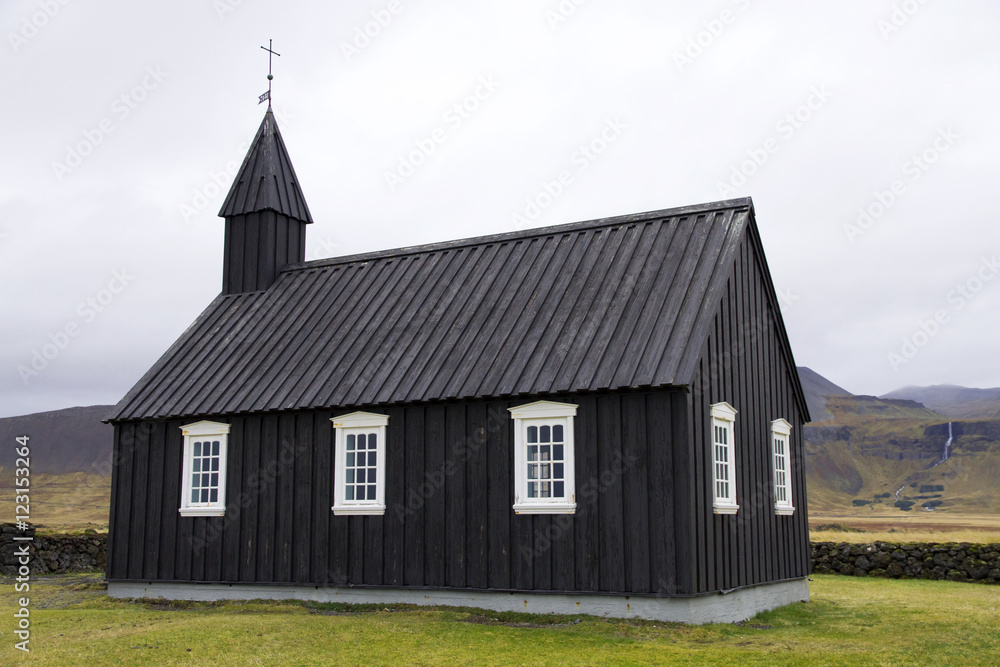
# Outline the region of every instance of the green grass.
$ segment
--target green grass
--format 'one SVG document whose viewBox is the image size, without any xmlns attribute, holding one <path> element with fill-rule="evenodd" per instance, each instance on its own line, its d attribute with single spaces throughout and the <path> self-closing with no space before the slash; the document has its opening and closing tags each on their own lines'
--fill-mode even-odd
<svg viewBox="0 0 1000 667">
<path fill-rule="evenodd" d="M 945 582 L 887 580 L 815 575 L 811 601 L 762 614 L 743 625 L 694 626 L 576 616 L 544 616 L 491 612 L 471 609 L 328 605 L 288 602 L 207 603 L 128 602 L 107 599 L 98 575 L 63 575 L 32 583 L 31 598 L 32 639 L 30 655 L 13 649 L 13 588 L 7 585 L 0 612 L 4 641 L 0 649 L 0 664 L 51 665 L 398 665 L 617 665 L 696 664 L 741 665 L 824 664 L 835 665 L 1000 664 L 1000 588 Z"/>
</svg>

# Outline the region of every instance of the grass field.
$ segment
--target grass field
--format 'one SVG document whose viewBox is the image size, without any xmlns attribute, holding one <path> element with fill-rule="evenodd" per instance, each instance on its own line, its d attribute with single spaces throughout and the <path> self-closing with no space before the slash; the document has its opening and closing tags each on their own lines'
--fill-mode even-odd
<svg viewBox="0 0 1000 667">
<path fill-rule="evenodd" d="M 984 514 L 967 514 L 946 512 L 922 513 L 909 513 L 904 516 L 897 512 L 874 513 L 867 510 L 859 513 L 841 512 L 810 512 L 810 537 L 812 541 L 857 542 L 887 541 L 894 542 L 949 542 L 1000 543 L 1000 516 Z"/>
<path fill-rule="evenodd" d="M 77 532 L 90 528 L 100 531 L 107 531 L 109 521 L 111 477 L 82 473 L 73 473 L 54 475 L 44 473 L 31 475 L 30 506 L 30 515 L 33 523 L 47 532 Z M 0 522 L 14 522 L 15 504 L 14 471 L 0 469 L 0 505 L 8 515 L 0 518 Z"/>
<path fill-rule="evenodd" d="M 31 653 L 25 654 L 13 648 L 13 591 L 8 585 L 0 607 L 1 629 L 0 664 L 49 665 L 410 665 L 648 665 L 673 664 L 756 665 L 823 665 L 1000 664 L 1000 588 L 943 582 L 814 576 L 812 601 L 765 613 L 743 624 L 694 626 L 576 616 L 537 616 L 452 608 L 380 607 L 375 609 L 302 603 L 180 603 L 115 601 L 107 598 L 99 575 L 62 575 L 31 583 Z"/>
</svg>

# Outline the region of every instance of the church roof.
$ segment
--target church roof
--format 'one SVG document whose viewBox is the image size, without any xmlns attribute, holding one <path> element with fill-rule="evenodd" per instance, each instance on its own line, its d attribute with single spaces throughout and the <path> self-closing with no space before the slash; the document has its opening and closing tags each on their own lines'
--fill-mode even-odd
<svg viewBox="0 0 1000 667">
<path fill-rule="evenodd" d="M 118 405 L 110 420 L 233 414 L 508 396 L 513 397 L 688 384 L 733 269 L 735 254 L 754 216 L 751 199 L 736 200 L 297 264 L 284 269 L 269 290 L 219 296 Z"/>
<path fill-rule="evenodd" d="M 264 117 L 246 157 L 219 213 L 220 217 L 230 217 L 268 210 L 272 210 L 301 221 L 312 224 L 312 219 L 293 167 L 273 114 L 269 107 Z"/>
</svg>

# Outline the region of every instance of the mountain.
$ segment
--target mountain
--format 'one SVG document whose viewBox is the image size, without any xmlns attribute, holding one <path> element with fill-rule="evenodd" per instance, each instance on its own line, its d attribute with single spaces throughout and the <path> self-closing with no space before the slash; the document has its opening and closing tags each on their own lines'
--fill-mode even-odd
<svg viewBox="0 0 1000 667">
<path fill-rule="evenodd" d="M 828 399 L 825 407 L 833 419 L 804 426 L 807 480 L 810 509 L 821 512 L 850 513 L 925 511 L 955 511 L 978 514 L 1000 513 L 1000 495 L 995 492 L 1000 475 L 1000 419 L 956 419 L 931 409 L 914 400 L 868 396 L 835 396 Z"/>
<path fill-rule="evenodd" d="M 0 418 L 0 466 L 9 471 L 14 468 L 16 456 L 14 444 L 16 437 L 29 435 L 30 457 L 30 467 L 32 474 L 39 473 L 59 474 L 77 472 L 97 473 L 106 475 L 110 473 L 113 439 L 113 426 L 100 423 L 112 410 L 114 406 L 97 406 L 77 407 L 16 417 Z M 5 476 L 13 479 L 13 474 Z"/>
<path fill-rule="evenodd" d="M 883 398 L 905 399 L 917 401 L 938 412 L 947 416 L 960 419 L 971 418 L 1000 419 L 1000 388 L 985 389 L 971 388 L 953 385 L 935 385 L 926 387 L 918 387 L 912 386 L 899 389 L 884 395 Z"/>
<path fill-rule="evenodd" d="M 827 396 L 851 396 L 851 392 L 844 389 L 807 367 L 797 367 L 798 372 L 810 413 L 812 422 L 822 422 L 832 419 L 833 415 L 826 410 Z"/>
</svg>

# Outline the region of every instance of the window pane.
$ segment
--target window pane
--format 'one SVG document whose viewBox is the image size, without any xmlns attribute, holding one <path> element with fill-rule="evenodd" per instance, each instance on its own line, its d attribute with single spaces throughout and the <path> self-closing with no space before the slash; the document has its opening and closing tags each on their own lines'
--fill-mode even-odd
<svg viewBox="0 0 1000 667">
<path fill-rule="evenodd" d="M 354 500 L 354 488 L 356 488 L 352 485 L 350 485 L 345 488 L 346 494 L 346 500 Z"/>
<path fill-rule="evenodd" d="M 377 436 L 374 432 L 368 435 L 368 448 L 373 451 L 376 447 L 377 440 Z"/>
<path fill-rule="evenodd" d="M 562 479 L 564 476 L 564 463 L 556 463 L 553 467 L 553 477 L 557 479 Z"/>
<path fill-rule="evenodd" d="M 541 465 L 540 476 L 541 479 L 551 479 L 551 465 L 547 464 Z"/>
<path fill-rule="evenodd" d="M 541 461 L 547 461 L 551 460 L 551 445 L 543 445 L 539 447 L 539 457 Z"/>
<path fill-rule="evenodd" d="M 368 499 L 371 500 L 375 500 L 376 498 L 376 486 L 372 485 L 370 485 L 366 488 L 368 488 Z"/>
<path fill-rule="evenodd" d="M 554 497 L 560 497 L 560 498 L 565 496 L 564 486 L 564 482 L 559 481 L 554 483 Z"/>
<path fill-rule="evenodd" d="M 538 479 L 538 464 L 528 464 L 528 479 Z"/>
<path fill-rule="evenodd" d="M 220 442 L 218 441 L 213 441 L 212 446 L 212 455 L 215 456 L 219 456 L 220 452 Z"/>
<path fill-rule="evenodd" d="M 193 460 L 193 472 L 198 473 L 196 472 L 200 472 L 200 468 L 201 460 L 197 458 Z"/>
<path fill-rule="evenodd" d="M 214 488 L 217 488 L 219 483 L 219 474 L 217 473 L 212 473 L 211 478 L 211 482 L 210 486 Z"/>
<path fill-rule="evenodd" d="M 374 484 L 376 481 L 376 468 L 369 468 L 368 473 L 367 482 L 370 484 Z"/>
<path fill-rule="evenodd" d="M 538 498 L 538 482 L 528 482 L 528 498 Z"/>
<path fill-rule="evenodd" d="M 210 493 L 210 502 L 215 503 L 219 502 L 218 501 L 218 490 L 216 489 L 212 489 Z"/>
<path fill-rule="evenodd" d="M 366 464 L 366 452 L 358 452 L 357 457 L 357 467 L 364 467 Z"/>
<path fill-rule="evenodd" d="M 551 498 L 551 482 L 540 482 L 540 497 L 545 498 Z"/>
<path fill-rule="evenodd" d="M 355 481 L 355 469 L 346 469 L 346 484 L 353 484 Z"/>
<path fill-rule="evenodd" d="M 348 453 L 346 456 L 346 465 L 349 467 L 354 467 L 355 465 L 355 454 L 353 453 Z"/>
<path fill-rule="evenodd" d="M 196 503 L 198 502 L 199 495 L 199 491 L 195 489 L 196 490 L 192 490 L 191 495 L 191 501 L 189 502 Z"/>
<path fill-rule="evenodd" d="M 209 474 L 204 472 L 201 476 L 200 486 L 203 487 L 208 487 L 209 485 Z"/>
<path fill-rule="evenodd" d="M 347 436 L 346 443 L 348 452 L 355 449 L 356 436 L 352 434 Z"/>
<path fill-rule="evenodd" d="M 560 444 L 561 445 L 553 445 L 553 460 L 561 461 L 564 460 L 564 446 Z"/>
<path fill-rule="evenodd" d="M 359 434 L 357 437 L 358 449 L 366 449 L 366 434 Z"/>
<path fill-rule="evenodd" d="M 208 489 L 203 489 L 201 492 L 201 502 L 208 502 L 209 493 Z"/>
<path fill-rule="evenodd" d="M 554 425 L 552 428 L 552 441 L 560 443 L 564 442 L 563 425 Z"/>
<path fill-rule="evenodd" d="M 538 461 L 538 446 L 528 446 L 528 461 Z"/>
<path fill-rule="evenodd" d="M 527 429 L 527 443 L 538 443 L 538 428 L 534 426 L 529 426 Z"/>
<path fill-rule="evenodd" d="M 197 440 L 194 444 L 194 456 L 197 457 L 201 456 L 201 447 L 202 443 L 198 441 Z"/>
<path fill-rule="evenodd" d="M 543 425 L 540 429 L 540 441 L 543 443 L 547 443 L 551 442 L 551 428 L 547 425 Z"/>
<path fill-rule="evenodd" d="M 214 472 L 219 470 L 219 466 L 220 460 L 219 458 L 213 458 L 212 463 L 211 470 Z"/>
</svg>

